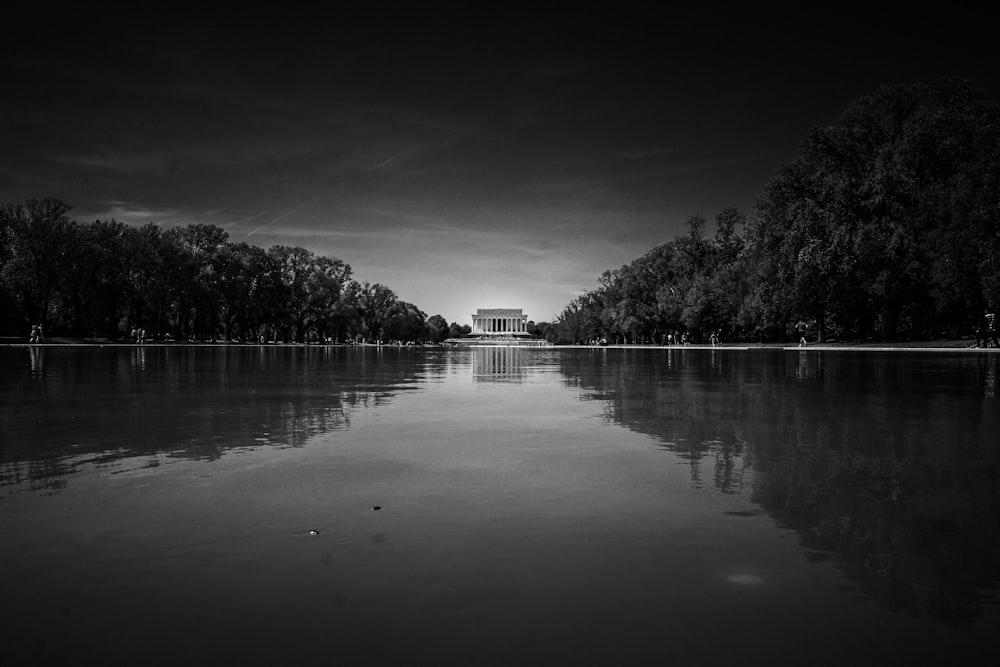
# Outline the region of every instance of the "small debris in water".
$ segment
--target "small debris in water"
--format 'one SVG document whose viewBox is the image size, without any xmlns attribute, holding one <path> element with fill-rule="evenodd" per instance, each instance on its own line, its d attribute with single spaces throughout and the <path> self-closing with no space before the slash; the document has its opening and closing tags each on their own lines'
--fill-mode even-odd
<svg viewBox="0 0 1000 667">
<path fill-rule="evenodd" d="M 378 511 L 382 509 L 382 507 L 380 506 L 372 506 L 371 509 L 371 511 Z"/>
<path fill-rule="evenodd" d="M 313 530 L 309 530 L 309 535 L 314 536 L 316 536 L 320 534 L 318 530 L 312 529 Z"/>
<path fill-rule="evenodd" d="M 732 583 L 743 585 L 753 585 L 762 583 L 763 579 L 757 575 L 747 574 L 736 574 L 727 577 L 727 580 Z"/>
</svg>

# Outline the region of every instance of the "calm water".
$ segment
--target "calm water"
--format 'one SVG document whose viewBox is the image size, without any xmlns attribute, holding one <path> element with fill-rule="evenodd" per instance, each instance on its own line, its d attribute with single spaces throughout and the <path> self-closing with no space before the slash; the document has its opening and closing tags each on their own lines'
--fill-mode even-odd
<svg viewBox="0 0 1000 667">
<path fill-rule="evenodd" d="M 206 663 L 451 665 L 974 664 L 994 644 L 1000 621 L 995 597 L 1000 570 L 1000 401 L 996 386 L 1000 355 L 702 350 L 445 350 L 162 347 L 0 349 L 0 592 L 2 655 L 40 662 Z"/>
</svg>

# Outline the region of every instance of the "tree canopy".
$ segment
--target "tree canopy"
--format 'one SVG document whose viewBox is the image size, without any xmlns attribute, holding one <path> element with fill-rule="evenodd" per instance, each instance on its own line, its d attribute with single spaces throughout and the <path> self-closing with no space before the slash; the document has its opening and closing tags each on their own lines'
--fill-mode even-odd
<svg viewBox="0 0 1000 667">
<path fill-rule="evenodd" d="M 708 330 L 743 339 L 781 340 L 799 320 L 811 323 L 820 341 L 833 336 L 843 339 L 958 336 L 973 329 L 985 311 L 1000 306 L 1000 107 L 965 80 L 943 79 L 935 82 L 885 87 L 853 103 L 833 126 L 814 128 L 804 139 L 797 157 L 778 171 L 758 198 L 752 218 L 730 208 L 718 215 L 714 239 L 702 236 L 705 220 L 696 214 L 689 219 L 689 230 L 618 270 L 604 272 L 598 286 L 570 303 L 559 318 L 552 339 L 563 342 L 593 341 L 662 342 L 668 332 L 678 331 L 702 339 Z"/>
<path fill-rule="evenodd" d="M 265 249 L 242 242 L 230 242 L 227 231 L 215 225 L 193 224 L 164 230 L 152 223 L 138 228 L 112 220 L 81 224 L 67 217 L 71 207 L 56 198 L 0 205 L 0 300 L 3 306 L 2 332 L 21 337 L 30 325 L 41 323 L 49 335 L 127 339 L 139 328 L 151 339 L 302 342 L 319 341 L 423 341 L 440 337 L 440 326 L 428 328 L 426 315 L 417 307 L 401 301 L 389 287 L 354 281 L 351 267 L 339 259 L 318 255 L 304 248 L 278 245 Z"/>
<path fill-rule="evenodd" d="M 799 317 L 816 319 L 821 334 L 830 329 L 859 337 L 874 333 L 887 341 L 902 335 L 923 336 L 970 327 L 985 308 L 997 306 L 1000 288 L 997 255 L 1000 250 L 1000 116 L 996 103 L 986 100 L 967 82 L 948 78 L 934 83 L 887 87 L 850 105 L 835 126 L 814 129 L 805 139 L 798 157 L 779 171 L 760 196 L 750 238 L 755 289 L 749 316 L 765 329 Z"/>
<path fill-rule="evenodd" d="M 555 342 L 663 343 L 678 340 L 784 339 L 798 323 L 808 323 L 818 339 L 929 338 L 967 334 L 1000 305 L 1000 106 L 967 81 L 950 78 L 927 83 L 886 86 L 852 103 L 834 124 L 809 131 L 794 159 L 782 166 L 764 187 L 750 214 L 729 207 L 714 216 L 714 235 L 700 213 L 689 216 L 687 230 L 619 268 L 603 272 L 596 287 L 573 299 L 554 322 L 531 324 L 530 331 Z M 468 327 L 426 315 L 415 305 L 402 302 L 388 286 L 355 281 L 350 265 L 300 247 L 274 246 L 267 249 L 230 241 L 224 228 L 200 223 L 164 230 L 152 223 L 138 228 L 112 220 L 81 224 L 68 217 L 70 207 L 56 198 L 0 205 L 0 332 L 21 337 L 30 325 L 43 322 L 51 333 L 119 339 L 138 326 L 155 337 L 208 340 L 442 340 L 468 333 Z"/>
</svg>

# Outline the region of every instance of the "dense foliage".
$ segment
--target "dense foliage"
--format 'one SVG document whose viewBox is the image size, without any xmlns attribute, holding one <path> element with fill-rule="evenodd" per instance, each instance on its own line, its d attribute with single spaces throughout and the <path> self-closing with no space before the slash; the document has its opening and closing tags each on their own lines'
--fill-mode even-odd
<svg viewBox="0 0 1000 667">
<path fill-rule="evenodd" d="M 578 296 L 553 323 L 530 323 L 529 331 L 555 342 L 666 343 L 681 340 L 785 340 L 797 326 L 808 326 L 816 339 L 929 338 L 969 334 L 1000 302 L 1000 108 L 967 81 L 946 79 L 931 83 L 886 87 L 852 104 L 834 125 L 814 129 L 804 138 L 799 155 L 779 170 L 757 199 L 752 217 L 731 207 L 716 215 L 714 235 L 706 233 L 707 219 L 693 214 L 687 231 L 616 270 L 604 271 L 597 288 Z M 43 322 L 49 334 L 122 338 L 138 327 L 154 338 L 310 341 L 443 340 L 469 331 L 399 300 L 387 286 L 354 281 L 349 265 L 298 247 L 275 246 L 268 249 L 231 241 L 220 227 L 198 224 L 164 230 L 152 224 L 137 228 L 114 221 L 80 224 L 67 217 L 69 207 L 57 199 L 0 205 L 0 329 L 6 335 L 25 336 L 30 325 Z"/>
<path fill-rule="evenodd" d="M 796 159 L 781 168 L 757 200 L 753 218 L 731 209 L 719 214 L 714 239 L 703 236 L 704 218 L 692 216 L 689 233 L 655 248 L 623 268 L 602 274 L 600 286 L 571 302 L 556 321 L 549 338 L 561 342 L 664 342 L 676 332 L 701 341 L 717 330 L 724 339 L 784 340 L 799 322 L 806 322 L 817 339 L 928 338 L 969 334 L 985 314 L 1000 305 L 1000 107 L 967 82 L 948 78 L 932 83 L 886 87 L 850 106 L 836 124 L 809 132 Z"/>
<path fill-rule="evenodd" d="M 708 238 L 702 233 L 707 220 L 698 215 L 689 219 L 689 233 L 652 249 L 631 263 L 616 270 L 603 272 L 598 289 L 584 294 L 569 304 L 555 324 L 554 333 L 559 342 L 668 343 L 677 335 L 687 334 L 696 339 L 707 338 L 712 331 L 729 330 L 738 316 L 741 275 L 738 268 L 744 246 L 743 238 L 736 234 L 737 226 L 745 224 L 745 216 L 734 209 L 728 209 L 717 216 L 718 229 L 714 237 Z"/>
<path fill-rule="evenodd" d="M 438 341 L 463 331 L 457 324 L 448 325 L 438 314 L 428 319 L 416 306 L 401 300 L 385 285 L 353 281 L 351 267 L 340 260 L 317 255 L 301 247 L 274 246 L 266 250 L 243 242 L 231 242 L 226 231 L 214 225 L 195 224 L 163 230 L 153 223 L 138 228 L 114 221 L 81 224 L 68 217 L 69 206 L 56 198 L 0 205 L 0 326 L 5 335 L 24 337 L 30 325 L 41 323 L 47 336 L 99 337 L 117 341 L 135 336 L 134 330 L 144 330 L 148 339 L 270 341 Z"/>
</svg>

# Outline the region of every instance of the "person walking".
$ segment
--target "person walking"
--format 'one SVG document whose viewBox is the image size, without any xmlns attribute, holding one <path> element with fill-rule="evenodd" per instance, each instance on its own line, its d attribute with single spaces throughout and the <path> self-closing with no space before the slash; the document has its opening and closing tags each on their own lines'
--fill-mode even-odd
<svg viewBox="0 0 1000 667">
<path fill-rule="evenodd" d="M 807 346 L 806 333 L 807 325 L 804 321 L 800 320 L 796 326 L 799 336 L 799 347 L 803 347 Z"/>
</svg>

